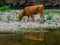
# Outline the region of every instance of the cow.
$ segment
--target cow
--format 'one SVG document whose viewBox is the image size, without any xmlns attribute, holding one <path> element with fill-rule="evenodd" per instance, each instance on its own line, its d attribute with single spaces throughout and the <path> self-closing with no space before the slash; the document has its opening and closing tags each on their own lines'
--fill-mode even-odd
<svg viewBox="0 0 60 45">
<path fill-rule="evenodd" d="M 28 6 L 24 8 L 21 14 L 20 13 L 18 17 L 19 19 L 19 23 L 21 21 L 24 16 L 28 16 L 28 20 L 29 22 L 29 18 L 30 16 L 33 22 L 34 20 L 34 14 L 36 14 L 40 13 L 40 18 L 43 19 L 44 19 L 44 6 L 45 5 L 42 4 L 38 5 Z"/>
</svg>

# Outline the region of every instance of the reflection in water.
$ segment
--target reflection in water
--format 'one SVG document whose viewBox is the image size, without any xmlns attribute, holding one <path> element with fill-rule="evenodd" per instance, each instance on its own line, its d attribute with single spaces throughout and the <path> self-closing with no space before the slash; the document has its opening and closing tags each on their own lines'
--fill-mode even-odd
<svg viewBox="0 0 60 45">
<path fill-rule="evenodd" d="M 26 34 L 22 34 L 22 35 L 18 33 L 16 34 L 8 34 L 10 35 L 6 34 L 0 34 L 0 45 L 41 45 L 39 44 L 44 45 L 60 45 L 60 33 L 58 32 L 47 32 L 45 33 L 44 34 L 44 41 L 37 40 L 33 40 L 35 39 L 38 38 L 36 39 L 40 39 L 40 36 L 39 35 L 43 36 L 42 35 L 43 33 L 40 34 L 41 33 L 36 33 Z M 33 39 L 29 39 L 32 37 L 35 38 Z M 28 38 L 28 39 L 25 37 L 25 36 L 29 37 Z M 30 37 L 27 36 L 32 36 Z M 4 37 L 4 35 L 5 35 L 5 36 Z M 42 39 L 43 39 L 43 38 L 42 37 Z"/>
</svg>

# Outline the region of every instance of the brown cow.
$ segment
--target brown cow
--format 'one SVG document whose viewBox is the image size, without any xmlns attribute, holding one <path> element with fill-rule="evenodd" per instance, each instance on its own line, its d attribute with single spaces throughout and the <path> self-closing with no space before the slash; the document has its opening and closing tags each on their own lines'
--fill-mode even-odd
<svg viewBox="0 0 60 45">
<path fill-rule="evenodd" d="M 44 11 L 44 7 L 41 3 L 40 5 L 28 6 L 24 8 L 22 13 L 20 14 L 19 15 L 19 21 L 21 21 L 24 16 L 28 16 L 28 21 L 30 16 L 31 17 L 33 22 L 34 20 L 34 15 L 32 14 L 36 14 L 40 13 L 40 16 L 43 20 L 44 18 L 44 13 L 43 9 Z"/>
</svg>

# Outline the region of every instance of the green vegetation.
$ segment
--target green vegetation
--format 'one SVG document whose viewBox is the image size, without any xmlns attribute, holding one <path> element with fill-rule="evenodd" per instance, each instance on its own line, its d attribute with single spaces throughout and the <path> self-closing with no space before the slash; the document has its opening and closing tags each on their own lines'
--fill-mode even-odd
<svg viewBox="0 0 60 45">
<path fill-rule="evenodd" d="M 28 30 L 25 28 L 21 28 L 21 26 L 19 26 L 19 29 L 18 27 L 17 32 L 27 32 L 25 33 L 30 32 L 30 33 L 35 32 L 49 32 L 49 30 L 47 30 L 40 28 L 34 28 L 30 27 Z"/>
<path fill-rule="evenodd" d="M 38 21 L 40 24 L 45 22 L 44 21 L 43 19 L 42 19 L 38 19 Z"/>
<path fill-rule="evenodd" d="M 4 5 L 6 6 L 1 6 L 0 9 L 0 11 L 4 11 L 12 9 L 9 7 L 11 6 Z"/>
<path fill-rule="evenodd" d="M 44 14 L 47 15 L 49 14 L 49 10 L 44 10 Z"/>
<path fill-rule="evenodd" d="M 1 22 L 2 18 L 0 15 L 0 20 Z"/>
<path fill-rule="evenodd" d="M 60 10 L 54 9 L 47 9 L 49 10 L 44 10 L 44 14 L 48 15 L 50 13 L 56 14 L 56 13 L 60 15 Z"/>
<path fill-rule="evenodd" d="M 46 19 L 49 20 L 51 20 L 53 16 L 54 15 L 49 15 L 51 14 L 47 15 Z"/>
</svg>

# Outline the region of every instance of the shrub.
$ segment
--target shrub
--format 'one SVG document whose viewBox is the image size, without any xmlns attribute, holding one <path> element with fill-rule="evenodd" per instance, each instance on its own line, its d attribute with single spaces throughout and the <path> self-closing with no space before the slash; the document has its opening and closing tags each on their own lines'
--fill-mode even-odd
<svg viewBox="0 0 60 45">
<path fill-rule="evenodd" d="M 10 10 L 11 9 L 10 6 L 5 5 L 5 6 L 0 7 L 0 11 Z"/>
</svg>

